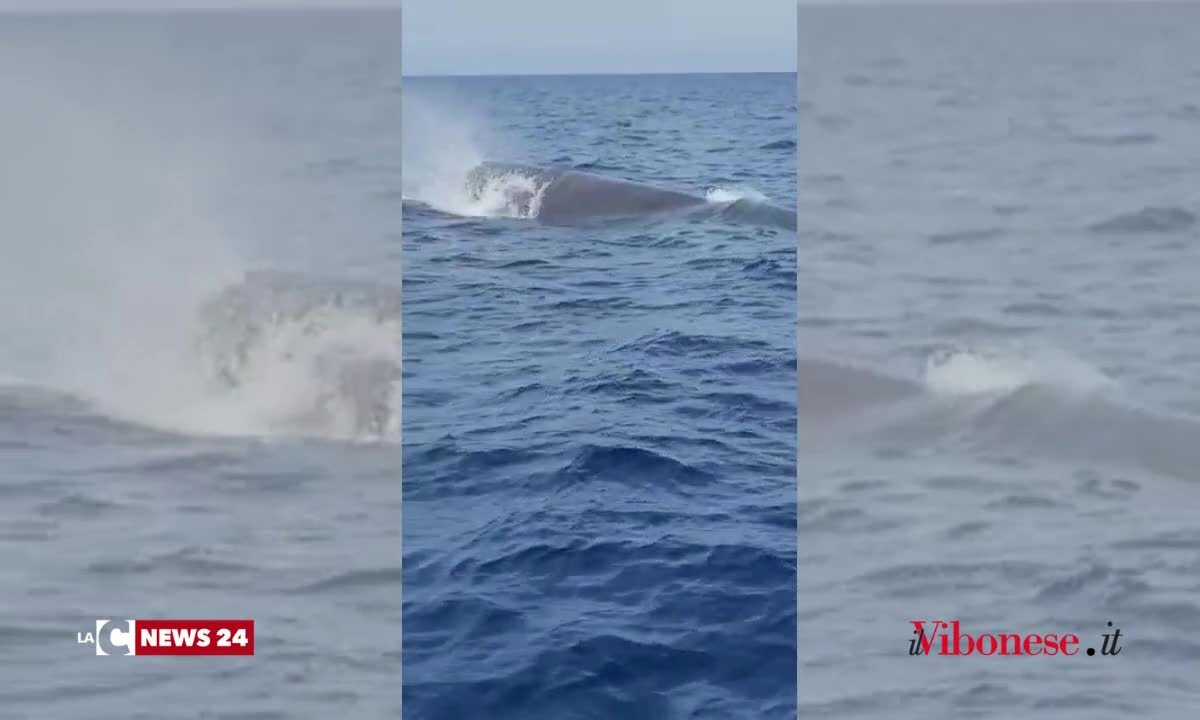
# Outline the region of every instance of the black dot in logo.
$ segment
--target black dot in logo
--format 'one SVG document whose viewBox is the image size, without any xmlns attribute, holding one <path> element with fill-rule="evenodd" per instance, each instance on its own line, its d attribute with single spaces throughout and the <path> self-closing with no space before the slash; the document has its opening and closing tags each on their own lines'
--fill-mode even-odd
<svg viewBox="0 0 1200 720">
<path fill-rule="evenodd" d="M 1110 628 L 1113 625 L 1112 621 L 1108 621 L 1107 624 Z"/>
<path fill-rule="evenodd" d="M 1095 649 L 1093 648 L 1088 648 L 1087 651 L 1087 655 L 1090 656 L 1094 656 L 1095 654 Z"/>
</svg>

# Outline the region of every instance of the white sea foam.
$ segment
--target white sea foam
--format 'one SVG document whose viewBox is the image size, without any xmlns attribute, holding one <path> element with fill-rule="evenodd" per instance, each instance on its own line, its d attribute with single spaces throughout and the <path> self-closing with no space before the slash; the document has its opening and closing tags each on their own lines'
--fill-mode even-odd
<svg viewBox="0 0 1200 720">
<path fill-rule="evenodd" d="M 535 217 L 540 188 L 536 179 L 517 172 L 492 175 L 481 187 L 472 187 L 469 181 L 472 171 L 489 157 L 516 156 L 505 151 L 463 103 L 450 96 L 415 91 L 406 96 L 403 113 L 403 147 L 404 155 L 403 198 L 421 202 L 442 212 L 468 217 Z"/>
<path fill-rule="evenodd" d="M 399 318 L 377 318 L 360 309 L 322 305 L 293 318 L 276 311 L 258 325 L 235 324 L 215 327 L 216 336 L 226 338 L 226 344 L 211 344 L 200 347 L 201 375 L 206 380 L 200 401 L 176 417 L 179 429 L 203 432 L 216 426 L 246 434 L 298 434 L 349 440 L 399 440 L 401 409 L 399 387 L 402 348 Z M 223 372 L 218 376 L 206 371 L 216 368 Z"/>
<path fill-rule="evenodd" d="M 486 178 L 479 186 L 467 192 L 467 201 L 461 205 L 457 214 L 477 216 L 527 218 L 537 218 L 546 184 L 546 180 L 518 171 L 507 171 Z"/>
<path fill-rule="evenodd" d="M 1110 388 L 1114 382 L 1098 369 L 1063 351 L 1047 347 L 1010 346 L 995 348 L 955 348 L 939 350 L 926 359 L 924 378 L 926 385 L 934 392 L 945 395 L 973 395 L 1011 392 L 1030 385 L 1046 385 L 1057 389 L 1076 392 L 1089 392 Z"/>
<path fill-rule="evenodd" d="M 737 186 L 728 188 L 718 187 L 709 188 L 705 193 L 705 197 L 708 202 L 721 204 L 736 202 L 740 200 L 749 200 L 755 202 L 764 203 L 768 202 L 767 196 L 753 188 L 745 186 Z"/>
</svg>

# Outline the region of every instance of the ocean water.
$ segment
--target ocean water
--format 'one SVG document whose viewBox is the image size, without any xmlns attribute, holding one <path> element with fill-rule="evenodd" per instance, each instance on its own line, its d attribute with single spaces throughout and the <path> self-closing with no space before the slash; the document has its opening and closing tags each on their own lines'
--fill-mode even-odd
<svg viewBox="0 0 1200 720">
<path fill-rule="evenodd" d="M 800 84 L 798 337 L 800 713 L 809 717 L 1192 717 L 1199 705 L 1200 533 L 1196 512 L 1200 419 L 1198 322 L 1200 318 L 1200 194 L 1200 59 L 1194 39 L 1200 8 L 1192 4 L 1078 4 L 997 7 L 803 8 L 799 12 Z M 1081 652 L 1073 657 L 910 657 L 911 620 L 959 619 L 966 633 L 1077 633 Z M 1119 656 L 1090 655 L 1110 622 L 1122 631 Z"/>
<path fill-rule="evenodd" d="M 0 17 L 0 457 L 0 718 L 226 718 L 399 717 L 401 705 L 401 519 L 400 376 L 401 174 L 399 15 L 393 12 Z M 253 618 L 256 622 L 256 655 L 248 658 L 102 658 L 76 640 L 100 618 Z"/>
<path fill-rule="evenodd" d="M 795 133 L 795 75 L 728 75 L 405 78 L 404 96 L 404 711 L 410 718 L 790 718 L 796 711 Z"/>
</svg>

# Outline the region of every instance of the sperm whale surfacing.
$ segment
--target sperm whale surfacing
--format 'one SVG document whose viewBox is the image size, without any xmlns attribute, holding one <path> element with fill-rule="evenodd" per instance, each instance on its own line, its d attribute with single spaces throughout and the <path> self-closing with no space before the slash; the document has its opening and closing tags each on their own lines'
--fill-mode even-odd
<svg viewBox="0 0 1200 720">
<path fill-rule="evenodd" d="M 544 168 L 508 163 L 486 162 L 473 169 L 468 179 L 468 190 L 478 197 L 493 180 L 508 176 L 517 176 L 533 182 L 506 188 L 509 198 L 525 216 L 536 217 L 539 221 L 550 224 L 569 224 L 592 218 L 639 216 L 703 205 L 705 200 L 685 193 L 663 189 L 640 183 L 570 170 Z"/>
<path fill-rule="evenodd" d="M 561 168 L 544 168 L 519 164 L 487 161 L 473 168 L 468 175 L 467 189 L 475 199 L 494 192 L 499 192 L 510 212 L 519 217 L 535 218 L 542 223 L 556 225 L 571 225 L 595 219 L 640 217 L 677 211 L 695 212 L 700 216 L 723 221 L 795 230 L 797 225 L 794 211 L 746 198 L 720 203 L 678 191 L 660 188 L 638 182 Z"/>
</svg>

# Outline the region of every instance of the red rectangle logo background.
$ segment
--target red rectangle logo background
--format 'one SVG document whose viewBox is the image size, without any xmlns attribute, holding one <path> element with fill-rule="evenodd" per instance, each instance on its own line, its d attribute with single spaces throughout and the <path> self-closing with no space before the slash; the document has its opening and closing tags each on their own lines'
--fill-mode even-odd
<svg viewBox="0 0 1200 720">
<path fill-rule="evenodd" d="M 247 656 L 254 654 L 254 621 L 249 619 L 136 619 L 135 624 L 136 655 L 224 655 Z M 168 646 L 156 645 L 143 641 L 145 632 L 157 635 L 165 630 L 173 642 Z M 196 641 L 191 644 L 175 644 L 174 632 L 192 634 Z M 244 646 L 240 642 L 239 631 L 244 632 L 246 642 Z"/>
</svg>

